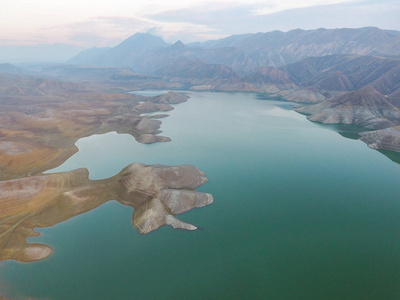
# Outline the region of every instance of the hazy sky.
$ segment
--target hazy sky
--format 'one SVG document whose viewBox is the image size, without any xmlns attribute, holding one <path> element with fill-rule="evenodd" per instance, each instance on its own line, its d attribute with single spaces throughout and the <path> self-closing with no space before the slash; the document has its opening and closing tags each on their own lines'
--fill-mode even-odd
<svg viewBox="0 0 400 300">
<path fill-rule="evenodd" d="M 400 0 L 245 0 L 88 0 L 1 0 L 0 17 L 0 45 L 27 45 L 57 43 L 71 44 L 82 47 L 103 46 L 113 46 L 136 32 L 150 32 L 160 36 L 171 43 L 179 39 L 185 42 L 199 41 L 218 38 L 237 33 L 264 32 L 275 30 L 287 31 L 291 29 L 300 28 L 304 29 L 375 26 L 385 29 L 393 29 L 400 30 Z"/>
</svg>

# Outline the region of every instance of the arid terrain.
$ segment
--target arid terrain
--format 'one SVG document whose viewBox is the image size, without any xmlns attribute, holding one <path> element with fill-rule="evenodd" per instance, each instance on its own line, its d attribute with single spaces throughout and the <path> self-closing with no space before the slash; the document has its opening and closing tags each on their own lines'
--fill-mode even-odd
<svg viewBox="0 0 400 300">
<path fill-rule="evenodd" d="M 148 233 L 166 224 L 176 228 L 192 230 L 197 228 L 179 220 L 174 216 L 196 207 L 200 207 L 210 204 L 213 200 L 211 195 L 193 191 L 207 181 L 204 173 L 192 166 L 181 166 L 171 167 L 158 165 L 150 166 L 135 164 L 128 166 L 117 175 L 111 178 L 97 181 L 90 180 L 86 168 L 64 173 L 42 175 L 42 172 L 58 166 L 79 150 L 74 143 L 82 137 L 114 131 L 131 134 L 139 143 L 169 142 L 170 138 L 159 135 L 161 122 L 157 118 L 168 116 L 164 114 L 141 116 L 145 113 L 172 110 L 171 104 L 176 104 L 186 101 L 188 97 L 178 93 L 170 92 L 160 96 L 149 97 L 109 92 L 94 92 L 95 85 L 89 86 L 29 76 L 4 74 L 0 76 L 2 87 L 0 91 L 0 229 L 0 260 L 12 259 L 27 262 L 43 259 L 52 254 L 52 249 L 46 245 L 27 243 L 25 238 L 38 235 L 34 227 L 48 227 L 90 210 L 110 200 L 116 200 L 135 209 L 131 222 L 141 234 Z"/>
<path fill-rule="evenodd" d="M 113 48 L 95 48 L 86 50 L 69 60 L 67 65 L 48 66 L 39 70 L 45 74 L 66 78 L 101 80 L 108 84 L 112 82 L 120 86 L 134 86 L 138 88 L 173 89 L 189 89 L 199 91 L 255 92 L 271 98 L 296 102 L 309 105 L 297 111 L 309 115 L 309 120 L 331 124 L 354 124 L 366 127 L 362 140 L 372 148 L 399 152 L 400 133 L 397 128 L 400 124 L 399 112 L 400 82 L 400 31 L 385 30 L 374 27 L 304 30 L 297 29 L 286 32 L 276 31 L 262 33 L 233 35 L 225 38 L 198 43 L 185 44 L 180 41 L 170 45 L 159 37 L 146 33 L 136 33 Z M 388 130 L 371 133 L 366 130 L 383 130 Z"/>
<path fill-rule="evenodd" d="M 13 259 L 23 261 L 39 260 L 51 254 L 49 246 L 25 243 L 27 237 L 36 235 L 35 227 L 50 226 L 112 200 L 134 207 L 133 224 L 141 233 L 147 233 L 165 224 L 190 230 L 196 227 L 177 220 L 174 215 L 212 203 L 212 196 L 193 191 L 206 181 L 205 175 L 195 167 L 187 166 L 170 167 L 133 164 L 114 177 L 100 181 L 89 180 L 87 171 L 82 169 L 66 173 L 42 175 L 45 171 L 57 167 L 78 151 L 75 144 L 80 138 L 114 131 L 131 135 L 140 143 L 170 142 L 170 138 L 160 135 L 161 118 L 176 104 L 186 101 L 189 97 L 172 91 L 157 97 L 146 97 L 128 93 L 136 89 L 188 89 L 198 91 L 256 92 L 265 97 L 302 103 L 296 111 L 307 115 L 308 120 L 329 124 L 352 124 L 364 127 L 359 138 L 372 148 L 400 152 L 400 85 L 399 32 L 367 27 L 358 29 L 312 30 L 307 31 L 299 30 L 233 36 L 219 40 L 187 45 L 179 41 L 172 45 L 153 35 L 138 33 L 112 48 L 86 50 L 70 60 L 68 64 L 28 65 L 18 67 L 10 64 L 0 64 L 0 229 L 0 260 Z"/>
</svg>

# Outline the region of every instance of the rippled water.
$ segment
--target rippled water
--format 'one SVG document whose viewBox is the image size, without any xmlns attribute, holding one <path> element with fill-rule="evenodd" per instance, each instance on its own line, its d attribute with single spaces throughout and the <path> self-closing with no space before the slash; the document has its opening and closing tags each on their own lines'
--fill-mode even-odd
<svg viewBox="0 0 400 300">
<path fill-rule="evenodd" d="M 113 201 L 53 227 L 41 229 L 42 236 L 30 240 L 51 245 L 55 251 L 48 260 L 26 264 L 9 261 L 0 263 L 0 292 L 18 299 L 110 299 L 400 299 L 400 166 L 378 152 L 367 148 L 363 142 L 342 137 L 334 128 L 309 122 L 302 116 L 288 109 L 287 103 L 260 99 L 254 94 L 191 92 L 189 102 L 177 105 L 170 117 L 163 119 L 162 133 L 172 138 L 172 142 L 144 145 L 135 142 L 131 136 L 112 133 L 85 138 L 78 141 L 79 152 L 54 171 L 65 171 L 83 167 L 89 168 L 91 179 L 108 178 L 130 163 L 192 164 L 205 171 L 210 181 L 199 189 L 214 194 L 215 202 L 210 206 L 180 215 L 181 219 L 201 227 L 198 231 L 190 232 L 164 227 L 143 237 L 131 225 L 131 209 Z"/>
</svg>

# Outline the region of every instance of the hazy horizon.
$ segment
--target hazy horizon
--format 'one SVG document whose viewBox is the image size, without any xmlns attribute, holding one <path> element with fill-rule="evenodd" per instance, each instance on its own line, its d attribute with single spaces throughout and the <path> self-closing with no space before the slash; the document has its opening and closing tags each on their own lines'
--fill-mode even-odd
<svg viewBox="0 0 400 300">
<path fill-rule="evenodd" d="M 291 0 L 283 1 L 274 0 L 270 1 L 255 0 L 247 1 L 223 0 L 198 0 L 187 2 L 180 0 L 165 2 L 158 0 L 147 3 L 140 3 L 124 0 L 114 0 L 111 6 L 108 0 L 88 1 L 80 1 L 76 0 L 62 1 L 41 0 L 34 3 L 26 0 L 17 0 L 3 5 L 0 15 L 0 62 L 12 62 L 37 61 L 47 58 L 52 61 L 67 59 L 82 50 L 94 47 L 113 47 L 137 32 L 147 32 L 161 37 L 170 44 L 180 40 L 184 43 L 195 42 L 221 38 L 234 34 L 265 32 L 277 30 L 286 32 L 295 29 L 307 30 L 321 28 L 351 28 L 374 27 L 387 30 L 400 30 L 398 18 L 400 14 L 400 2 L 393 0 L 307 0 L 300 2 Z"/>
<path fill-rule="evenodd" d="M 265 32 L 276 30 L 287 31 L 298 28 L 306 30 L 321 28 L 357 28 L 373 26 L 383 29 L 400 30 L 400 23 L 397 18 L 400 13 L 400 2 L 391 0 L 306 0 L 299 3 L 293 0 L 279 1 L 274 0 L 270 1 L 254 0 L 249 1 L 221 0 L 198 0 L 188 3 L 182 0 L 176 0 L 166 3 L 156 0 L 149 3 L 135 3 L 125 0 L 114 0 L 111 7 L 108 0 L 88 1 L 69 0 L 53 2 L 49 0 L 42 0 L 34 3 L 24 0 L 18 0 L 4 4 L 0 13 L 0 46 L 50 44 L 57 43 L 73 45 L 86 48 L 112 46 L 137 32 L 148 32 L 160 36 L 168 42 L 181 40 L 185 43 L 220 38 L 234 34 Z"/>
</svg>

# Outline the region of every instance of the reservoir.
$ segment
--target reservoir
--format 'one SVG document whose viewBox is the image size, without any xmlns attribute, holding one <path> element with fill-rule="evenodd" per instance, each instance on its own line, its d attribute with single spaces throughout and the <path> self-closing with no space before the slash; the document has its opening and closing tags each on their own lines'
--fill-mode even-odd
<svg viewBox="0 0 400 300">
<path fill-rule="evenodd" d="M 55 250 L 47 260 L 31 263 L 4 261 L 0 263 L 0 294 L 13 299 L 317 299 L 400 299 L 400 166 L 379 152 L 368 148 L 363 142 L 345 137 L 354 135 L 354 127 L 336 127 L 313 123 L 292 110 L 291 103 L 260 98 L 256 93 L 187 92 L 190 98 L 188 102 L 176 105 L 169 117 L 162 119 L 161 134 L 171 138 L 172 142 L 146 145 L 137 143 L 132 136 L 113 132 L 84 138 L 76 142 L 80 150 L 62 165 L 48 173 L 88 168 L 91 179 L 103 179 L 114 175 L 131 163 L 175 165 L 191 164 L 205 172 L 209 181 L 197 190 L 213 194 L 214 203 L 204 208 L 192 210 L 179 216 L 181 220 L 199 226 L 197 231 L 184 231 L 165 226 L 147 235 L 140 235 L 131 224 L 132 208 L 110 201 L 95 209 L 49 228 L 36 229 L 42 234 L 38 237 L 30 238 L 28 242 L 45 243 Z"/>
</svg>

